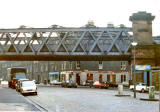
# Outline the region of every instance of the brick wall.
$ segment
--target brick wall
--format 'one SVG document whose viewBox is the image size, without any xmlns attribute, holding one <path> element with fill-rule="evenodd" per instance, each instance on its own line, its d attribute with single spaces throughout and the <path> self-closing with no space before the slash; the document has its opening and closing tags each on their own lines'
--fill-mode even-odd
<svg viewBox="0 0 160 112">
<path fill-rule="evenodd" d="M 156 45 L 154 44 L 152 45 L 140 45 L 136 46 L 136 64 L 141 65 L 147 65 L 156 66 L 160 66 L 160 45 L 156 44 Z M 160 89 L 159 88 L 160 82 L 160 73 L 156 72 L 153 72 L 152 75 L 152 85 L 155 86 L 156 90 Z M 143 82 L 143 73 L 141 74 L 136 74 L 136 81 L 139 82 Z M 132 59 L 131 63 L 133 64 L 133 57 L 132 55 Z M 132 49 L 132 54 L 134 53 L 134 49 Z"/>
<path fill-rule="evenodd" d="M 158 72 L 153 72 L 152 75 L 152 85 L 155 86 L 156 91 L 157 90 L 159 90 L 159 85 L 160 81 L 159 83 L 160 79 L 160 73 Z"/>
<path fill-rule="evenodd" d="M 136 82 L 143 82 L 143 73 L 137 73 L 136 76 Z"/>
</svg>

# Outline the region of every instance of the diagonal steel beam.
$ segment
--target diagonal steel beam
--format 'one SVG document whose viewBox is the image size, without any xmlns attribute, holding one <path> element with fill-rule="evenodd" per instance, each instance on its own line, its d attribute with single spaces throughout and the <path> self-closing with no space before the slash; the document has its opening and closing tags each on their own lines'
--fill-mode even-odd
<svg viewBox="0 0 160 112">
<path fill-rule="evenodd" d="M 4 49 L 2 44 L 0 41 L 0 45 L 1 51 L 4 52 Z M 2 36 L 3 38 L 4 33 L 2 33 L 1 37 L 0 35 L 0 40 L 1 41 Z"/>
<path fill-rule="evenodd" d="M 111 46 L 109 48 L 107 52 L 110 52 L 113 46 L 115 45 L 119 52 L 122 53 L 118 45 L 115 43 L 117 39 L 118 39 L 122 32 L 123 31 L 119 31 L 119 32 L 115 38 L 116 39 L 113 38 L 109 31 L 106 32 L 110 35 L 109 36 L 112 40 Z"/>
<path fill-rule="evenodd" d="M 23 54 L 25 49 L 26 49 L 27 46 L 29 46 L 34 54 L 36 54 L 34 49 L 32 47 L 32 43 L 34 42 L 30 43 L 35 33 L 32 33 L 32 37 L 30 39 L 30 36 L 27 42 L 22 49 L 21 52 Z"/>
<path fill-rule="evenodd" d="M 43 40 L 42 41 L 42 45 L 41 43 L 39 50 L 38 48 L 38 53 L 40 53 L 40 51 L 43 47 L 45 44 L 48 49 L 50 53 L 51 51 L 48 46 L 47 43 L 47 42 L 49 38 L 49 35 L 48 37 Z M 42 37 L 43 39 L 43 35 L 41 35 Z M 51 34 L 50 33 L 50 35 L 51 35 Z"/>
<path fill-rule="evenodd" d="M 85 35 L 87 31 L 84 31 L 81 36 L 78 40 L 76 44 L 72 50 L 72 54 L 74 52 L 84 37 L 84 35 Z"/>
<path fill-rule="evenodd" d="M 13 45 L 14 49 L 15 49 L 17 54 L 19 54 L 19 52 L 17 48 L 14 43 L 14 38 L 13 40 L 9 33 L 6 33 L 6 35 L 9 39 L 11 43 L 9 46 L 10 49 L 11 45 Z"/>
<path fill-rule="evenodd" d="M 105 31 L 101 31 L 101 32 L 97 39 L 96 39 L 92 33 L 90 31 L 90 33 L 94 40 L 95 41 L 91 47 L 92 48 L 88 51 L 91 53 L 96 45 L 98 46 L 101 51 L 102 52 L 103 52 L 101 48 L 100 47 L 99 43 L 98 42 L 104 32 Z"/>
<path fill-rule="evenodd" d="M 127 35 L 127 38 L 130 42 L 126 49 L 125 50 L 125 54 L 129 52 L 128 51 L 131 45 L 132 40 L 133 42 L 133 38 L 130 34 L 129 36 L 129 33 L 125 31 L 124 33 Z M 127 44 L 126 43 L 126 45 L 127 45 Z"/>
<path fill-rule="evenodd" d="M 57 52 L 58 51 L 61 45 L 65 48 L 66 52 L 69 54 L 67 49 L 65 45 L 64 46 L 64 41 L 66 38 L 68 34 L 68 33 L 67 31 L 61 40 L 61 38 L 58 32 L 58 37 L 60 41 L 58 46 L 56 50 L 54 51 Z"/>
</svg>

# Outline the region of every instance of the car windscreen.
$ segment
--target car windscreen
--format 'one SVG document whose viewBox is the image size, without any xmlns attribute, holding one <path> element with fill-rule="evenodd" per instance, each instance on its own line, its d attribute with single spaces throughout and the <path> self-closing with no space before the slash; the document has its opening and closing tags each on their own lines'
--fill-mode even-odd
<svg viewBox="0 0 160 112">
<path fill-rule="evenodd" d="M 35 86 L 35 83 L 33 82 L 23 82 L 22 85 L 24 87 Z"/>
<path fill-rule="evenodd" d="M 15 74 L 14 77 L 14 79 L 26 79 L 26 78 L 25 74 Z"/>
</svg>

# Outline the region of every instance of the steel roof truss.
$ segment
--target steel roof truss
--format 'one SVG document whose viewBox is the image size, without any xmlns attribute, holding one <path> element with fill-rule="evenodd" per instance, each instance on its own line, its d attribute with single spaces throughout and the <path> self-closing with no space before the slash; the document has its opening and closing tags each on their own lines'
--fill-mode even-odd
<svg viewBox="0 0 160 112">
<path fill-rule="evenodd" d="M 116 41 L 120 36 L 122 32 L 123 31 L 119 31 L 119 32 L 115 38 L 113 38 L 109 31 L 106 32 L 110 35 L 109 36 L 112 40 L 111 46 L 109 47 L 108 52 L 109 53 L 112 49 L 114 45 L 115 45 L 118 50 L 120 54 L 122 53 L 119 47 L 116 43 Z"/>
<path fill-rule="evenodd" d="M 76 49 L 84 37 L 84 35 L 85 35 L 87 31 L 84 31 L 78 40 L 76 44 L 72 50 L 72 53 L 75 52 Z M 83 48 L 81 44 L 82 50 Z M 84 50 L 84 52 L 85 52 L 85 51 Z"/>
<path fill-rule="evenodd" d="M 94 40 L 93 46 L 92 44 L 90 51 L 89 49 L 89 53 L 93 53 L 92 52 L 96 45 L 98 46 L 98 47 L 101 51 L 102 52 L 103 52 L 101 48 L 100 47 L 99 43 L 98 42 L 104 32 L 105 31 L 101 31 L 101 32 L 97 39 L 95 38 L 93 34 L 89 31 Z"/>
<path fill-rule="evenodd" d="M 47 42 L 49 38 L 48 36 L 47 38 L 44 39 L 46 40 L 42 40 L 42 45 L 41 43 L 39 50 L 38 48 L 38 52 L 39 54 L 44 45 L 46 45 L 46 46 L 50 53 L 51 51 L 46 43 L 47 43 Z"/>
<path fill-rule="evenodd" d="M 124 32 L 127 36 L 127 39 L 130 40 L 130 43 L 125 50 L 124 54 L 125 52 L 125 54 L 129 52 L 128 51 L 130 48 L 132 40 L 133 39 L 131 35 L 128 34 L 130 33 L 128 33 L 124 31 Z"/>
<path fill-rule="evenodd" d="M 14 39 L 11 39 L 11 35 L 10 37 L 9 33 L 6 33 L 6 35 L 9 39 L 11 43 L 9 46 L 9 48 L 13 45 L 14 49 L 15 49 L 17 54 L 19 54 L 19 52 L 17 48 L 14 43 Z M 10 49 L 8 49 L 8 50 L 9 50 Z"/>
<path fill-rule="evenodd" d="M 69 54 L 67 49 L 65 45 L 64 46 L 64 41 L 66 38 L 68 34 L 68 33 L 67 31 L 61 40 L 61 38 L 59 33 L 58 32 L 58 37 L 60 41 L 58 46 L 56 50 L 56 53 L 58 51 L 61 45 L 63 46 L 67 53 L 68 54 Z"/>
<path fill-rule="evenodd" d="M 35 52 L 33 48 L 32 47 L 32 43 L 34 42 L 30 43 L 30 41 L 31 41 L 33 36 L 34 36 L 35 33 L 33 33 L 32 37 L 28 39 L 28 43 L 27 41 L 26 46 L 25 44 L 23 49 L 22 47 L 22 51 L 21 51 L 23 55 L 25 49 L 26 49 L 27 46 L 29 46 L 34 54 L 35 54 Z"/>
</svg>

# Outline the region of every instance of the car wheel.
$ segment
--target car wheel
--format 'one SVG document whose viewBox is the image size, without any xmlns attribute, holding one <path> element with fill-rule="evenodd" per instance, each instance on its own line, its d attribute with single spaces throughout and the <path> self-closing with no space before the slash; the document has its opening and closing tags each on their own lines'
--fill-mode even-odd
<svg viewBox="0 0 160 112">
<path fill-rule="evenodd" d="M 24 96 L 25 96 L 25 93 L 20 93 Z"/>
<path fill-rule="evenodd" d="M 33 93 L 36 95 L 37 95 L 37 92 Z"/>
</svg>

